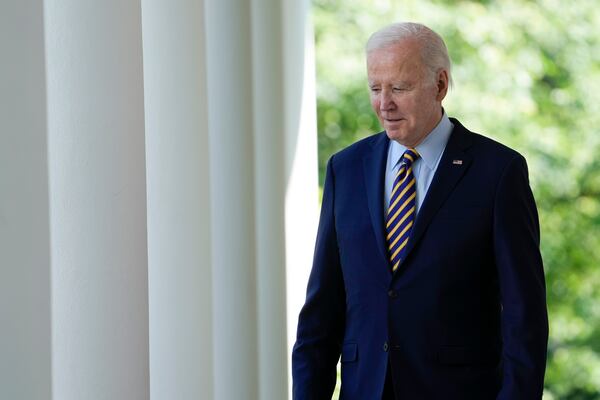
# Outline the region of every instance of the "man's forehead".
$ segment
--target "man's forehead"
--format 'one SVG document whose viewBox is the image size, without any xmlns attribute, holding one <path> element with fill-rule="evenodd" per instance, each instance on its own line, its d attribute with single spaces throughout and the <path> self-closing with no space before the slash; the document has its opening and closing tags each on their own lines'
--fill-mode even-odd
<svg viewBox="0 0 600 400">
<path fill-rule="evenodd" d="M 368 53 L 366 62 L 368 69 L 384 67 L 394 67 L 401 68 L 404 66 L 413 66 L 422 64 L 422 59 L 419 47 L 412 46 L 395 45 L 397 46 L 390 46 L 374 50 Z"/>
<path fill-rule="evenodd" d="M 409 70 L 422 69 L 424 66 L 421 58 L 419 54 L 409 53 L 382 53 L 380 54 L 372 54 L 367 60 L 367 72 L 370 74 L 376 74 L 380 72 L 384 72 L 388 73 L 393 72 L 400 72 Z"/>
</svg>

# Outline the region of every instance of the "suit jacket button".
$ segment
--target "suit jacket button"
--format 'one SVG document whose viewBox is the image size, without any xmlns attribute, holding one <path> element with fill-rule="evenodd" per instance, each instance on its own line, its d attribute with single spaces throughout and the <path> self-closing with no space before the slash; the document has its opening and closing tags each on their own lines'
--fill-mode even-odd
<svg viewBox="0 0 600 400">
<path fill-rule="evenodd" d="M 387 340 L 385 343 L 384 341 L 383 347 L 383 351 L 386 352 L 388 351 L 389 347 Z"/>
<path fill-rule="evenodd" d="M 398 295 L 396 291 L 394 290 L 389 290 L 388 292 L 388 296 L 391 298 L 396 298 Z"/>
</svg>

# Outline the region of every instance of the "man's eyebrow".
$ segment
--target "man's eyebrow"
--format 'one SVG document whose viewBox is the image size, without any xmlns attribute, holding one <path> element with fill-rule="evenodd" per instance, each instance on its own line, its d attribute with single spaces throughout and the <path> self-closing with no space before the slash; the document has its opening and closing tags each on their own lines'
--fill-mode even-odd
<svg viewBox="0 0 600 400">
<path fill-rule="evenodd" d="M 391 86 L 398 86 L 409 87 L 414 84 L 413 82 L 409 81 L 395 81 L 397 82 L 392 82 Z M 373 86 L 380 86 L 381 84 L 382 83 L 369 81 L 368 84 L 368 86 L 372 87 Z"/>
</svg>

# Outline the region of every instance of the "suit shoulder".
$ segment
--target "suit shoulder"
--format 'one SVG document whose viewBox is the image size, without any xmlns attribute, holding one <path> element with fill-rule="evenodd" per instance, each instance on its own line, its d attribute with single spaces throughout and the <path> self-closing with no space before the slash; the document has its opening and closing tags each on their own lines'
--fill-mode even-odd
<svg viewBox="0 0 600 400">
<path fill-rule="evenodd" d="M 471 136 L 473 153 L 492 161 L 503 164 L 511 162 L 513 159 L 523 157 L 520 153 L 504 144 L 489 137 L 475 132 L 468 131 L 468 135 Z"/>
<path fill-rule="evenodd" d="M 450 118 L 450 119 L 454 126 L 454 130 L 458 135 L 458 140 L 461 144 L 461 146 L 470 147 L 471 153 L 481 155 L 484 157 L 491 157 L 497 161 L 500 159 L 512 160 L 516 157 L 522 156 L 517 151 L 489 137 L 467 129 L 457 118 Z"/>
<path fill-rule="evenodd" d="M 363 156 L 369 152 L 375 144 L 382 140 L 387 140 L 387 137 L 384 131 L 370 135 L 371 136 L 361 139 L 333 154 L 330 158 L 331 162 L 335 162 L 335 165 L 345 165 L 359 161 L 363 158 Z"/>
</svg>

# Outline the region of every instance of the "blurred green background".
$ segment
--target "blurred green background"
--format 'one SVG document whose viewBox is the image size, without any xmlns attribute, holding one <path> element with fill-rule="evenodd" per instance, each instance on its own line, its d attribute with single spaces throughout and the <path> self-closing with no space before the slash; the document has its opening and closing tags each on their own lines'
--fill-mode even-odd
<svg viewBox="0 0 600 400">
<path fill-rule="evenodd" d="M 470 129 L 484 134 L 520 151 L 528 160 L 531 184 L 538 204 L 542 233 L 542 252 L 545 265 L 550 326 L 550 335 L 544 399 L 584 400 L 600 398 L 600 5 L 597 0 L 578 0 L 570 2 L 555 0 L 457 1 L 313 0 L 316 45 L 319 163 L 320 181 L 322 185 L 326 162 L 330 155 L 353 142 L 381 130 L 370 108 L 366 80 L 364 45 L 370 33 L 390 23 L 404 20 L 422 22 L 438 32 L 446 41 L 453 64 L 454 87 L 443 102 L 448 115 L 456 117 Z"/>
</svg>

